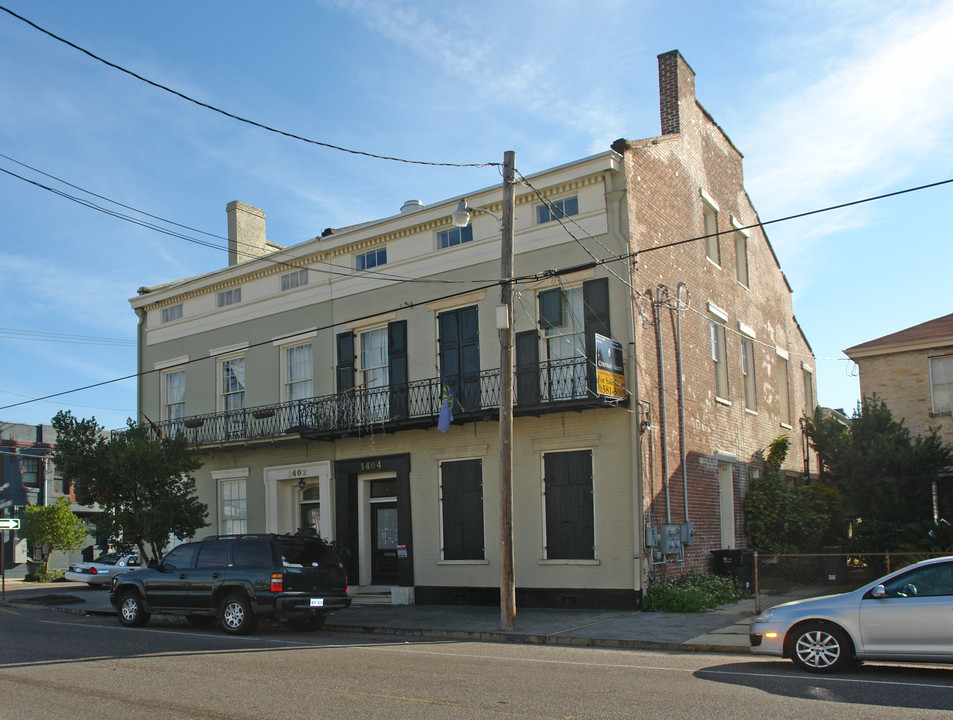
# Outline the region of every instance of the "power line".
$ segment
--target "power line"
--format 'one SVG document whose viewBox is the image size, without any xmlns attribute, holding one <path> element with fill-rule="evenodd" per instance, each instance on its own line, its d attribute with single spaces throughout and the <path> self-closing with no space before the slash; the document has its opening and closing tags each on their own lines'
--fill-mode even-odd
<svg viewBox="0 0 953 720">
<path fill-rule="evenodd" d="M 15 329 L 11 328 L 0 328 L 0 337 L 11 339 L 82 344 L 87 344 L 107 346 L 133 347 L 137 344 L 135 340 L 66 334 L 52 333 L 40 331 Z"/>
<path fill-rule="evenodd" d="M 412 160 L 351 149 L 321 141 L 311 139 L 272 127 L 259 122 L 242 117 L 191 97 L 183 93 L 144 77 L 115 63 L 109 61 L 37 25 L 31 21 L 1 5 L 0 9 L 50 37 L 112 68 L 120 71 L 158 89 L 165 91 L 194 104 L 232 119 L 282 136 L 334 150 L 371 158 L 418 165 L 448 167 L 473 168 L 493 167 L 501 165 L 496 162 L 474 163 L 455 163 Z"/>
<path fill-rule="evenodd" d="M 150 222 L 108 209 L 92 202 L 22 176 L 6 169 L 0 168 L 1 172 L 88 208 L 121 220 L 204 247 L 227 252 L 230 248 L 209 241 L 191 237 L 175 230 L 170 230 Z M 81 187 L 1 153 L 1 157 L 84 193 L 152 219 L 219 239 L 228 241 L 228 238 L 175 222 L 119 202 Z M 483 280 L 452 280 L 408 277 L 378 270 L 362 270 L 361 274 L 385 280 L 431 284 L 454 284 L 474 282 L 487 282 Z M 312 269 L 300 264 L 282 260 L 275 256 L 291 252 L 295 246 L 291 246 L 256 259 L 293 270 Z M 324 260 L 315 261 L 332 269 L 313 269 L 316 272 L 323 272 L 330 275 L 353 276 L 356 271 L 351 267 Z M 246 243 L 237 242 L 240 247 L 254 247 Z"/>
</svg>

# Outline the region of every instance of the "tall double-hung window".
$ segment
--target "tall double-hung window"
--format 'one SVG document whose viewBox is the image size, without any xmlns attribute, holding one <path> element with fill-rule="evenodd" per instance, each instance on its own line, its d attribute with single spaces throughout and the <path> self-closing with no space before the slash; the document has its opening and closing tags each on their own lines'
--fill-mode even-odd
<svg viewBox="0 0 953 720">
<path fill-rule="evenodd" d="M 186 406 L 186 374 L 185 369 L 169 370 L 163 374 L 163 408 L 162 419 L 172 422 L 171 430 L 172 434 L 183 430 L 182 422 L 185 418 Z"/>
<path fill-rule="evenodd" d="M 220 360 L 219 367 L 220 409 L 225 412 L 226 436 L 230 438 L 240 438 L 245 436 L 245 356 L 236 356 Z"/>
<path fill-rule="evenodd" d="M 727 315 L 709 302 L 708 310 L 711 315 L 710 330 L 711 354 L 714 372 L 714 389 L 716 397 L 726 401 L 729 397 L 727 357 L 726 346 L 726 327 Z"/>
<path fill-rule="evenodd" d="M 311 343 L 306 343 L 283 348 L 284 360 L 284 391 L 283 396 L 286 401 L 293 401 L 302 400 L 313 397 L 313 356 Z"/>
<path fill-rule="evenodd" d="M 360 333 L 361 349 L 361 387 L 366 398 L 366 419 L 372 422 L 380 422 L 389 418 L 389 392 L 388 331 L 387 327 L 382 327 Z"/>
<path fill-rule="evenodd" d="M 703 190 L 701 190 L 703 213 L 703 223 L 705 239 L 706 257 L 717 265 L 721 266 L 720 246 L 718 232 L 718 218 L 719 208 L 716 202 Z"/>
<path fill-rule="evenodd" d="M 932 398 L 932 408 L 934 413 L 948 413 L 953 412 L 953 355 L 928 358 Z"/>
<path fill-rule="evenodd" d="M 563 399 L 584 398 L 587 393 L 587 366 L 583 290 L 580 286 L 565 289 L 557 288 L 539 293 L 541 325 L 544 329 L 549 367 L 550 399 Z"/>
</svg>

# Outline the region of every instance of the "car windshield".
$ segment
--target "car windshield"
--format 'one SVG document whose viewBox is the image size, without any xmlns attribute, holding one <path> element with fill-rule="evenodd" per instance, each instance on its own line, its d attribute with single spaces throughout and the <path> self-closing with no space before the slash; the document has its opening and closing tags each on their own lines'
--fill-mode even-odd
<svg viewBox="0 0 953 720">
<path fill-rule="evenodd" d="M 108 565 L 114 565 L 119 561 L 119 556 L 114 553 L 105 553 L 93 561 L 96 563 Z"/>
</svg>

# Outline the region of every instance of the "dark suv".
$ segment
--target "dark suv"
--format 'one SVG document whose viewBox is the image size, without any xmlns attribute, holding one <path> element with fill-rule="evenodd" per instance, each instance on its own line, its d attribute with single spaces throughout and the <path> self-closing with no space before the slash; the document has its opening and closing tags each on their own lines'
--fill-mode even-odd
<svg viewBox="0 0 953 720">
<path fill-rule="evenodd" d="M 217 535 L 177 546 L 151 567 L 121 574 L 112 580 L 110 599 L 123 626 L 140 626 L 147 623 L 152 613 L 185 615 L 192 624 L 206 624 L 217 618 L 223 629 L 230 634 L 246 634 L 253 631 L 262 617 L 288 621 L 298 630 L 316 630 L 322 628 L 329 612 L 350 607 L 351 600 L 347 595 L 347 576 L 342 563 L 329 545 L 319 538 L 269 534 Z"/>
</svg>

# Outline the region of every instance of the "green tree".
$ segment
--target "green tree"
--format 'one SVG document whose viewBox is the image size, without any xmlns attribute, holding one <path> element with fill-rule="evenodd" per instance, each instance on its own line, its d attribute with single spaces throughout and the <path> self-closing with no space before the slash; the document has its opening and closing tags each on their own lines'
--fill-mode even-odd
<svg viewBox="0 0 953 720">
<path fill-rule="evenodd" d="M 913 437 L 902 421 L 895 421 L 886 403 L 874 396 L 866 398 L 848 426 L 817 412 L 804 423 L 805 431 L 820 459 L 822 476 L 839 490 L 844 530 L 850 523 L 852 547 L 859 551 L 886 551 L 928 547 L 931 541 L 926 532 L 933 526 L 933 483 L 943 470 L 953 466 L 953 446 L 944 443 L 934 427 L 926 434 Z"/>
<path fill-rule="evenodd" d="M 788 436 L 779 436 L 769 445 L 763 475 L 751 481 L 744 503 L 745 518 L 744 527 L 753 545 L 760 550 L 774 553 L 815 551 L 828 542 L 833 519 L 836 515 L 837 492 L 818 483 L 793 488 L 781 475 L 781 468 L 790 445 Z"/>
<path fill-rule="evenodd" d="M 77 499 L 84 504 L 98 504 L 104 511 L 98 529 L 121 548 L 137 548 L 141 558 L 160 559 L 171 537 L 187 538 L 206 525 L 207 505 L 199 501 L 195 493 L 195 481 L 191 474 L 201 466 L 182 434 L 171 437 L 154 437 L 149 428 L 129 422 L 126 430 L 107 436 L 94 418 L 79 420 L 67 412 L 59 412 L 52 421 L 57 433 L 55 460 L 62 475 L 73 483 Z"/>
<path fill-rule="evenodd" d="M 67 553 L 80 549 L 87 537 L 87 527 L 70 509 L 70 500 L 66 497 L 59 497 L 52 505 L 36 505 L 27 506 L 23 510 L 25 518 L 23 535 L 33 546 L 42 548 L 44 559 L 44 576 L 49 577 L 50 573 L 49 565 L 53 552 L 58 551 Z"/>
</svg>

